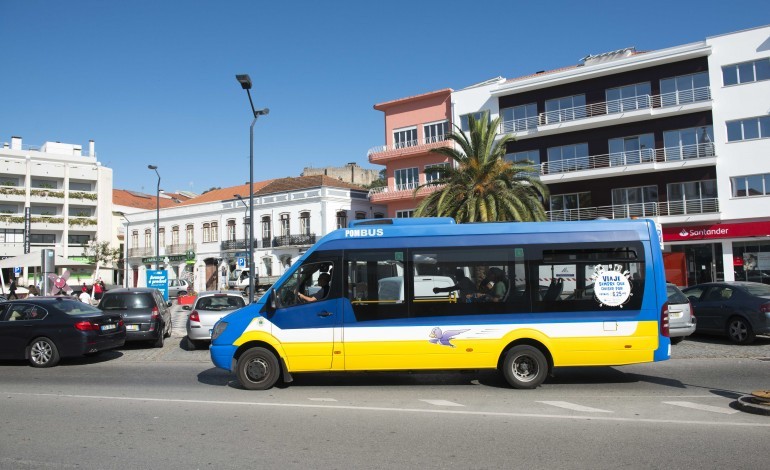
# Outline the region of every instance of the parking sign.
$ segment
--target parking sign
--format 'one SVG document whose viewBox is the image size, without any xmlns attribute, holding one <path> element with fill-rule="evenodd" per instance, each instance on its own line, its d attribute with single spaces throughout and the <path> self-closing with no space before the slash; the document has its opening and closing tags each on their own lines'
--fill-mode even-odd
<svg viewBox="0 0 770 470">
<path fill-rule="evenodd" d="M 239 257 L 237 260 L 237 266 L 240 268 L 245 268 L 246 266 L 246 262 L 244 257 Z"/>
</svg>

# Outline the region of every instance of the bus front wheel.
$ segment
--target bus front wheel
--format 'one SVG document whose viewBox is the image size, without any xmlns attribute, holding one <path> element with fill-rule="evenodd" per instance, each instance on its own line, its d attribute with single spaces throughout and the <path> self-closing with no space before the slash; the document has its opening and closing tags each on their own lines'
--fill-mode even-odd
<svg viewBox="0 0 770 470">
<path fill-rule="evenodd" d="M 237 362 L 237 376 L 240 383 L 244 388 L 251 390 L 265 390 L 271 388 L 277 381 L 280 375 L 280 365 L 278 360 L 274 354 L 265 348 L 255 347 L 247 351 L 241 355 Z"/>
<path fill-rule="evenodd" d="M 503 374 L 507 382 L 513 387 L 519 389 L 533 389 L 540 385 L 545 379 L 548 373 L 548 361 L 542 352 L 535 347 L 528 345 L 519 345 L 510 349 L 506 354 L 503 367 Z"/>
</svg>

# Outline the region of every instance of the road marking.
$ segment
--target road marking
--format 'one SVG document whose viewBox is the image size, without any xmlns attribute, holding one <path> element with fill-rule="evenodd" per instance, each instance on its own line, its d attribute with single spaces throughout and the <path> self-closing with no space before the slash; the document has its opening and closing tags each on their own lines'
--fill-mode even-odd
<svg viewBox="0 0 770 470">
<path fill-rule="evenodd" d="M 310 401 L 325 402 L 337 402 L 337 400 L 332 398 L 309 398 Z"/>
<path fill-rule="evenodd" d="M 215 400 L 203 400 L 141 397 L 111 396 L 64 394 L 20 392 L 6 392 L 0 391 L 0 395 L 11 396 L 29 399 L 34 399 L 39 397 L 90 400 L 171 403 L 209 405 L 261 407 L 299 408 L 352 411 L 369 411 L 418 414 L 434 414 L 457 415 L 487 417 L 545 419 L 552 420 L 578 420 L 602 422 L 618 422 L 668 424 L 676 426 L 686 425 L 731 427 L 770 428 L 770 423 L 740 422 L 706 420 L 702 421 L 690 420 L 610 417 L 542 414 L 505 412 L 411 408 L 380 407 L 341 405 L 276 403 Z"/>
<path fill-rule="evenodd" d="M 705 405 L 690 402 L 682 401 L 670 401 L 668 402 L 663 402 L 663 403 L 681 407 L 724 414 L 734 414 L 740 412 L 737 410 L 720 407 Z"/>
<path fill-rule="evenodd" d="M 561 408 L 568 409 L 576 411 L 584 412 L 601 413 L 612 413 L 612 411 L 584 406 L 568 402 L 562 401 L 538 401 L 541 403 Z"/>
<path fill-rule="evenodd" d="M 445 400 L 422 399 L 420 399 L 420 401 L 437 406 L 461 407 L 464 407 L 464 405 L 449 401 Z"/>
</svg>

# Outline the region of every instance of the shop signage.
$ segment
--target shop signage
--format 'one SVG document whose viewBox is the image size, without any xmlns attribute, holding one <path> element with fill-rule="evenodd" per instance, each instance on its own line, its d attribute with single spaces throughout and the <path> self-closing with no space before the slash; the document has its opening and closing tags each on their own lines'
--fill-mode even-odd
<svg viewBox="0 0 770 470">
<path fill-rule="evenodd" d="M 195 259 L 195 253 L 191 251 L 187 251 L 184 255 L 176 255 L 156 257 L 148 257 L 142 258 L 142 263 L 146 264 L 157 263 L 155 262 L 161 263 L 168 259 L 169 262 L 173 262 L 190 261 Z"/>
<path fill-rule="evenodd" d="M 704 240 L 730 238 L 759 237 L 763 237 L 770 236 L 770 221 L 764 222 L 733 223 L 693 226 L 663 227 L 663 238 L 665 242 L 670 242 L 694 240 Z"/>
</svg>

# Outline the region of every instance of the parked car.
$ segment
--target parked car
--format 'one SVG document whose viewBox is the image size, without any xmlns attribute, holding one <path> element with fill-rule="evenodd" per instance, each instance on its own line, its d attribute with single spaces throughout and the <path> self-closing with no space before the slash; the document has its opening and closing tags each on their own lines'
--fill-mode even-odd
<svg viewBox="0 0 770 470">
<path fill-rule="evenodd" d="M 165 301 L 159 290 L 151 288 L 118 288 L 105 292 L 97 307 L 105 312 L 118 312 L 124 320 L 126 327 L 126 341 L 150 341 L 156 347 L 163 347 L 164 339 L 171 335 L 172 322 L 170 309 L 171 303 Z"/>
<path fill-rule="evenodd" d="M 168 294 L 169 298 L 175 298 L 181 295 L 186 295 L 190 289 L 189 284 L 186 280 L 180 279 L 170 279 L 168 282 Z"/>
<path fill-rule="evenodd" d="M 72 298 L 61 296 L 57 297 L 35 297 L 27 299 L 7 301 L 0 303 L 0 359 L 27 359 L 32 367 L 51 367 L 56 365 L 62 357 L 69 357 L 95 354 L 101 351 L 123 346 L 126 339 L 126 328 L 120 315 L 113 313 L 105 313 L 92 306 Z"/>
<path fill-rule="evenodd" d="M 211 330 L 216 322 L 231 312 L 245 306 L 245 301 L 239 292 L 235 291 L 208 291 L 199 294 L 193 306 L 186 305 L 181 308 L 192 311 L 188 316 L 186 325 L 188 342 L 192 349 L 205 347 L 211 340 Z"/>
<path fill-rule="evenodd" d="M 667 283 L 668 308 L 669 318 L 669 328 L 671 344 L 678 344 L 687 336 L 695 332 L 696 328 L 696 318 L 694 314 L 694 310 L 687 296 L 674 284 Z"/>
<path fill-rule="evenodd" d="M 726 282 L 705 283 L 688 288 L 683 291 L 694 307 L 698 316 L 696 332 L 724 334 L 733 342 L 739 344 L 749 344 L 753 342 L 756 334 L 770 334 L 770 285 L 751 282 L 734 281 Z"/>
</svg>

